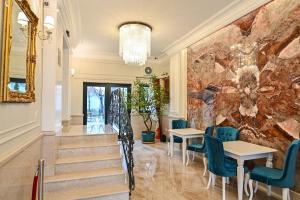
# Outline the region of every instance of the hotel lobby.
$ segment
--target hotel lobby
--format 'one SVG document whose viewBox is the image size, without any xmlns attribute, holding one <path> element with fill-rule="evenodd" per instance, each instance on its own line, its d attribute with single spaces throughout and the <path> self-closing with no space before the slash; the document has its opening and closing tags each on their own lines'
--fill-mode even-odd
<svg viewBox="0 0 300 200">
<path fill-rule="evenodd" d="M 190 200 L 194 199 L 213 200 L 261 200 L 265 199 L 300 200 L 300 0 L 191 0 L 187 1 L 175 0 L 101 0 L 1 0 L 0 7 L 0 200 Z"/>
</svg>

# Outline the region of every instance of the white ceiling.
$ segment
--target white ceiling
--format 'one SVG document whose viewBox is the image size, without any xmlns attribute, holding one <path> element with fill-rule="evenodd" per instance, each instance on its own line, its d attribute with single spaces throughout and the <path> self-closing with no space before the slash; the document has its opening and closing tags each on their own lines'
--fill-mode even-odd
<svg viewBox="0 0 300 200">
<path fill-rule="evenodd" d="M 128 21 L 139 21 L 147 23 L 153 27 L 152 38 L 152 50 L 151 55 L 159 57 L 164 49 L 196 27 L 215 15 L 220 11 L 234 1 L 232 0 L 87 0 L 77 0 L 78 6 L 77 12 L 81 21 L 78 21 L 81 31 L 81 39 L 74 52 L 75 55 L 118 55 L 118 32 L 117 28 L 119 24 Z"/>
</svg>

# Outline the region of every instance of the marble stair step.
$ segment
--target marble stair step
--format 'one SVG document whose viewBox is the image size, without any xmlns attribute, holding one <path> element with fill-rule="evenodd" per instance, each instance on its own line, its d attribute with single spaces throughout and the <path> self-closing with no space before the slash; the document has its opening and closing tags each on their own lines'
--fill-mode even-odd
<svg viewBox="0 0 300 200">
<path fill-rule="evenodd" d="M 81 172 L 100 169 L 109 168 L 121 167 L 121 158 L 120 153 L 116 153 L 114 154 L 97 155 L 89 156 L 77 156 L 62 158 L 60 158 L 56 160 L 55 169 L 55 173 L 58 174 L 77 172 Z"/>
<path fill-rule="evenodd" d="M 59 191 L 45 192 L 44 199 L 47 200 L 129 200 L 129 194 L 128 185 L 126 184 L 102 184 L 104 185 L 100 185 L 89 187 L 72 187 L 74 188 Z"/>
<path fill-rule="evenodd" d="M 110 142 L 109 143 L 99 144 L 93 144 L 95 143 L 89 144 L 74 144 L 60 145 L 57 150 L 57 154 L 58 158 L 62 158 L 75 156 L 79 156 L 98 155 L 108 154 L 119 153 L 120 151 L 120 145 L 115 142 L 114 143 Z"/>
<path fill-rule="evenodd" d="M 108 169 L 92 170 L 91 170 L 83 172 L 78 172 L 62 174 L 51 176 L 45 177 L 45 191 L 58 191 L 62 189 L 64 190 L 69 188 L 76 187 L 88 187 L 103 184 L 108 184 L 125 183 L 125 175 L 121 168 L 106 168 Z"/>
<path fill-rule="evenodd" d="M 70 144 L 79 145 L 99 144 L 103 144 L 116 142 L 118 141 L 118 137 L 117 134 L 112 133 L 110 134 L 103 134 L 85 135 L 74 135 L 62 136 L 58 136 L 59 141 L 59 145 L 72 145 Z"/>
</svg>

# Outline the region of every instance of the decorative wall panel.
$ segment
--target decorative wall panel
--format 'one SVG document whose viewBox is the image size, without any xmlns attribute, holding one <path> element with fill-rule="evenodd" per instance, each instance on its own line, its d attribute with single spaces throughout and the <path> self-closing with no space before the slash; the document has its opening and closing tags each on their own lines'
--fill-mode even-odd
<svg viewBox="0 0 300 200">
<path fill-rule="evenodd" d="M 275 0 L 261 7 L 223 28 L 192 46 L 188 50 L 187 86 L 188 98 L 188 120 L 198 128 L 204 128 L 216 122 L 220 126 L 230 125 L 241 129 L 241 139 L 271 147 L 279 150 L 274 159 L 275 167 L 281 167 L 287 147 L 294 138 L 299 138 L 300 128 L 300 47 L 299 43 L 300 27 L 300 0 Z M 300 183 L 295 190 L 300 191 Z"/>
</svg>

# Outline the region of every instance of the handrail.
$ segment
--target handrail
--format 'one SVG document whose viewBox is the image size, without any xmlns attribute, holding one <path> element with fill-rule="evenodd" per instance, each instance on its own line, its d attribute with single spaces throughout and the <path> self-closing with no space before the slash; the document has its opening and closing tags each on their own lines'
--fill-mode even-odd
<svg viewBox="0 0 300 200">
<path fill-rule="evenodd" d="M 112 127 L 117 127 L 118 131 L 118 137 L 121 142 L 127 169 L 130 194 L 131 194 L 132 189 L 133 191 L 135 187 L 135 181 L 133 169 L 134 167 L 134 161 L 132 152 L 133 150 L 134 141 L 133 136 L 133 132 L 129 115 L 127 108 L 124 101 L 124 98 L 120 89 L 117 89 L 111 93 L 111 100 L 109 108 L 108 117 L 108 122 L 111 126 Z"/>
</svg>

